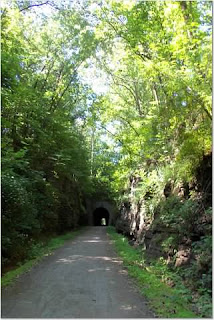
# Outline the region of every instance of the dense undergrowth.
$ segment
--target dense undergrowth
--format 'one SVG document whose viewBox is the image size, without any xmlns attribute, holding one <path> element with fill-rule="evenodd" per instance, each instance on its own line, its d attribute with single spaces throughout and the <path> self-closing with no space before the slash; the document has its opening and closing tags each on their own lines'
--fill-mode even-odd
<svg viewBox="0 0 214 320">
<path fill-rule="evenodd" d="M 81 205 L 81 194 L 76 183 L 70 180 L 66 182 L 70 184 L 67 194 L 62 194 L 58 188 L 49 182 L 42 178 L 41 173 L 34 173 L 29 170 L 29 174 L 18 175 L 14 169 L 13 174 L 5 173 L 5 166 L 2 173 L 2 262 L 3 268 L 20 262 L 27 258 L 31 252 L 32 247 L 41 237 L 50 235 L 55 233 L 59 234 L 77 227 L 81 222 L 81 216 L 84 216 L 85 210 Z"/>
<path fill-rule="evenodd" d="M 121 203 L 121 210 L 116 223 L 116 227 L 117 231 L 127 236 L 131 244 L 139 248 L 147 266 L 151 272 L 159 276 L 168 286 L 178 288 L 180 294 L 187 296 L 195 311 L 199 315 L 203 317 L 211 317 L 212 313 L 212 222 L 211 195 L 212 191 L 211 186 L 211 155 L 207 155 L 202 160 L 199 166 L 194 169 L 192 179 L 188 182 L 180 179 L 176 181 L 176 177 L 167 182 L 158 175 L 156 169 L 149 173 L 146 179 L 139 174 L 133 176 Z"/>
<path fill-rule="evenodd" d="M 74 26 L 79 25 L 84 29 L 88 26 L 86 19 L 76 10 L 68 11 L 52 9 L 52 14 L 43 15 L 42 6 L 36 6 L 31 9 L 31 0 L 28 5 L 22 1 L 3 1 L 1 16 L 2 26 L 1 30 L 2 52 L 2 141 L 2 177 L 2 266 L 3 270 L 25 260 L 29 255 L 33 243 L 37 242 L 41 237 L 55 233 L 60 234 L 73 229 L 88 222 L 86 211 L 85 198 L 93 194 L 96 177 L 92 177 L 90 173 L 90 137 L 91 125 L 87 123 L 85 128 L 85 115 L 90 113 L 86 107 L 86 101 L 93 101 L 92 90 L 80 81 L 77 71 L 77 66 L 83 64 L 88 57 L 94 52 L 96 45 L 92 34 L 80 34 Z M 74 53 L 66 57 L 66 51 L 73 47 L 81 47 L 81 51 L 77 56 L 74 49 Z M 86 46 L 90 40 L 90 49 Z M 82 124 L 78 125 L 78 119 Z M 98 181 L 99 188 L 102 190 Z"/>
<path fill-rule="evenodd" d="M 189 297 L 184 288 L 171 288 L 165 284 L 162 280 L 161 276 L 166 275 L 163 269 L 163 267 L 155 265 L 152 266 L 147 264 L 143 254 L 141 250 L 131 247 L 127 238 L 121 235 L 117 234 L 113 227 L 109 227 L 108 230 L 110 237 L 114 242 L 118 254 L 122 257 L 124 266 L 126 267 L 130 275 L 137 280 L 137 283 L 143 295 L 144 295 L 148 298 L 149 304 L 152 309 L 158 317 L 171 318 L 197 318 L 198 316 L 192 310 L 191 312 Z"/>
</svg>

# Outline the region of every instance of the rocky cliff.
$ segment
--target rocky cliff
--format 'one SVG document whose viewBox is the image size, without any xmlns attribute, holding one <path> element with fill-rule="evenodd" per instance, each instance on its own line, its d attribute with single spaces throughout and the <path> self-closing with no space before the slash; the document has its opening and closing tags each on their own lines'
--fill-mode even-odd
<svg viewBox="0 0 214 320">
<path fill-rule="evenodd" d="M 179 268 L 183 273 L 185 279 L 193 289 L 203 288 L 206 290 L 211 290 L 211 282 L 212 244 L 211 240 L 212 228 L 211 198 L 212 190 L 212 154 L 204 156 L 195 173 L 194 178 L 190 181 L 177 182 L 170 180 L 165 184 L 159 197 L 151 190 L 144 192 L 142 197 L 136 197 L 136 191 L 142 181 L 140 177 L 136 176 L 131 177 L 125 201 L 121 202 L 120 213 L 116 222 L 116 230 L 129 237 L 130 243 L 136 246 L 141 246 L 148 261 L 154 260 L 163 259 L 169 267 L 176 269 Z M 189 273 L 191 275 L 188 280 Z"/>
</svg>

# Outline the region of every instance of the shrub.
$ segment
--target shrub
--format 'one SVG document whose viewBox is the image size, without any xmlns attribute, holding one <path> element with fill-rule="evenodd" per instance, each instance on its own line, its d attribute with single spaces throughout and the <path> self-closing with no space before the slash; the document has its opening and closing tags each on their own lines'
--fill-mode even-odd
<svg viewBox="0 0 214 320">
<path fill-rule="evenodd" d="M 32 236 L 40 230 L 40 226 L 39 222 L 37 218 L 37 210 L 34 204 L 33 194 L 26 189 L 28 182 L 27 180 L 17 175 L 11 175 L 10 173 L 2 174 L 2 251 L 3 263 L 9 262 L 12 258 L 18 261 L 22 259 L 26 256 L 28 248 L 28 243 Z"/>
</svg>

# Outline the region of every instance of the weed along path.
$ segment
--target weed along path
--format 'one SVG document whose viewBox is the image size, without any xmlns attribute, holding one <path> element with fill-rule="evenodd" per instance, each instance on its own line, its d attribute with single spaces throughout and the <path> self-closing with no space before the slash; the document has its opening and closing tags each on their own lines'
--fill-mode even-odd
<svg viewBox="0 0 214 320">
<path fill-rule="evenodd" d="M 149 310 L 145 300 L 140 294 L 122 266 L 122 262 L 117 256 L 107 235 L 105 227 L 90 227 L 73 240 L 69 241 L 61 248 L 56 250 L 54 254 L 46 258 L 27 273 L 19 277 L 14 284 L 2 290 L 2 318 L 154 318 L 153 313 Z"/>
</svg>

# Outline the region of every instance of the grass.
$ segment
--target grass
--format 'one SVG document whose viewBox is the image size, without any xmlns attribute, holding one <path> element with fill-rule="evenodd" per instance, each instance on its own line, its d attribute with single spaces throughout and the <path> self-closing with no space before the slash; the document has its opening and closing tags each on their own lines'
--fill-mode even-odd
<svg viewBox="0 0 214 320">
<path fill-rule="evenodd" d="M 74 238 L 78 235 L 79 235 L 83 228 L 76 230 L 50 239 L 46 244 L 42 243 L 38 243 L 33 245 L 31 249 L 30 258 L 22 264 L 14 269 L 8 272 L 2 276 L 1 283 L 2 287 L 5 287 L 13 283 L 17 277 L 24 273 L 28 271 L 46 256 L 50 255 L 53 251 L 62 246 L 63 246 L 66 241 Z"/>
<path fill-rule="evenodd" d="M 147 266 L 143 258 L 142 253 L 139 249 L 134 248 L 130 246 L 127 239 L 122 235 L 117 233 L 113 227 L 108 227 L 108 233 L 111 239 L 114 243 L 116 250 L 119 255 L 123 260 L 123 265 L 127 268 L 128 272 L 136 281 L 139 287 L 141 292 L 144 296 L 148 298 L 149 304 L 151 308 L 155 313 L 158 317 L 171 318 L 201 318 L 190 310 L 189 304 L 186 300 L 177 289 L 169 287 L 168 285 L 161 281 L 161 280 L 154 271 L 154 267 L 151 268 Z"/>
</svg>

